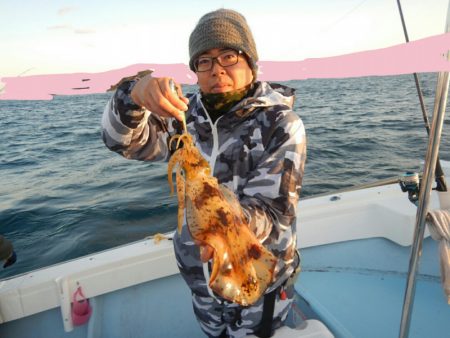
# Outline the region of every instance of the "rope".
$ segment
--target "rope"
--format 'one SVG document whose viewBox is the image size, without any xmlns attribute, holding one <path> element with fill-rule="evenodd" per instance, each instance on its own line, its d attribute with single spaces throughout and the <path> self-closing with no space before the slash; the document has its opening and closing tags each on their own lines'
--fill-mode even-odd
<svg viewBox="0 0 450 338">
<path fill-rule="evenodd" d="M 429 212 L 427 216 L 427 223 L 431 236 L 434 240 L 439 241 L 440 269 L 441 267 L 441 280 L 445 294 L 446 294 L 448 304 L 450 305 L 450 212 L 446 210 L 435 210 Z"/>
</svg>

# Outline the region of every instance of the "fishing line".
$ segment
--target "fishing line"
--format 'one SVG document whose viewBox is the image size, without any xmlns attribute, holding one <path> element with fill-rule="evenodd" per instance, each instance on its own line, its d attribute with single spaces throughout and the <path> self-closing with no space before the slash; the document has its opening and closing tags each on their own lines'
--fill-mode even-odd
<svg viewBox="0 0 450 338">
<path fill-rule="evenodd" d="M 348 16 L 351 14 L 364 4 L 367 0 L 364 0 L 362 1 L 356 5 L 342 16 L 335 21 L 323 30 L 322 32 L 325 32 L 329 30 L 336 25 L 342 21 Z"/>
</svg>

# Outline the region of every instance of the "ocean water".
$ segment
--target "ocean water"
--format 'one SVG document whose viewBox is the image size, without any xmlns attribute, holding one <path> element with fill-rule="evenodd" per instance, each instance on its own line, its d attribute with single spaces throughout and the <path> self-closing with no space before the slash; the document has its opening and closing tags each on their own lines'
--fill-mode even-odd
<svg viewBox="0 0 450 338">
<path fill-rule="evenodd" d="M 0 271 L 0 279 L 141 239 L 152 234 L 173 230 L 176 226 L 176 198 L 169 196 L 165 163 L 149 163 L 127 160 L 110 151 L 103 145 L 100 135 L 100 122 L 102 113 L 111 93 L 90 95 L 57 96 L 51 101 L 0 101 L 0 232 L 13 242 L 18 256 L 17 264 Z M 308 139 L 308 154 L 302 196 L 306 197 L 401 174 L 407 171 L 421 171 L 426 149 L 427 138 L 412 75 L 339 79 L 317 79 L 283 82 L 297 90 L 296 110 L 304 121 Z M 420 74 L 427 108 L 430 114 L 433 109 L 436 74 Z M 450 160 L 449 118 L 447 113 L 441 144 L 441 159 Z M 184 86 L 184 92 L 195 90 L 193 86 Z"/>
</svg>

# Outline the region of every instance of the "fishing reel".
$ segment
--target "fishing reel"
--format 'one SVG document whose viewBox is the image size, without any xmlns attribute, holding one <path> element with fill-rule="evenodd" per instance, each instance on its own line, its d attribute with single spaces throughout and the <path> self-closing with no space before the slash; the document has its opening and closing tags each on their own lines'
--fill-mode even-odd
<svg viewBox="0 0 450 338">
<path fill-rule="evenodd" d="M 407 172 L 401 177 L 400 178 L 399 183 L 401 188 L 403 192 L 408 192 L 408 198 L 413 204 L 417 206 L 419 198 L 420 185 L 420 181 L 419 174 L 417 173 L 411 172 Z"/>
</svg>

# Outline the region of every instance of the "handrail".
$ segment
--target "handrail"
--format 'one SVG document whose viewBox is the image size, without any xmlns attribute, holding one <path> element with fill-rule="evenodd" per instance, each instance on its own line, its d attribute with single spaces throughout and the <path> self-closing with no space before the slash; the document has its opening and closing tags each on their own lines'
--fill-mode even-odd
<svg viewBox="0 0 450 338">
<path fill-rule="evenodd" d="M 417 269 L 422 250 L 425 227 L 425 222 L 428 211 L 429 200 L 431 189 L 433 174 L 436 168 L 436 162 L 438 154 L 441 135 L 447 101 L 449 82 L 449 72 L 440 72 L 438 78 L 436 90 L 436 96 L 434 105 L 433 120 L 427 150 L 424 169 L 423 180 L 420 187 L 419 202 L 416 217 L 416 222 L 410 259 L 408 275 L 401 320 L 399 338 L 407 338 L 409 334 L 411 316 L 414 302 Z M 450 25 L 450 2 L 449 2 L 446 25 L 447 32 Z"/>
<path fill-rule="evenodd" d="M 301 197 L 301 201 L 313 198 L 334 195 L 354 191 L 371 188 L 394 184 L 398 184 L 402 179 L 403 176 L 393 176 L 383 179 L 377 180 L 372 182 L 359 184 L 351 186 L 322 193 L 310 195 L 311 196 Z M 422 175 L 422 173 L 419 173 L 420 178 Z"/>
</svg>

